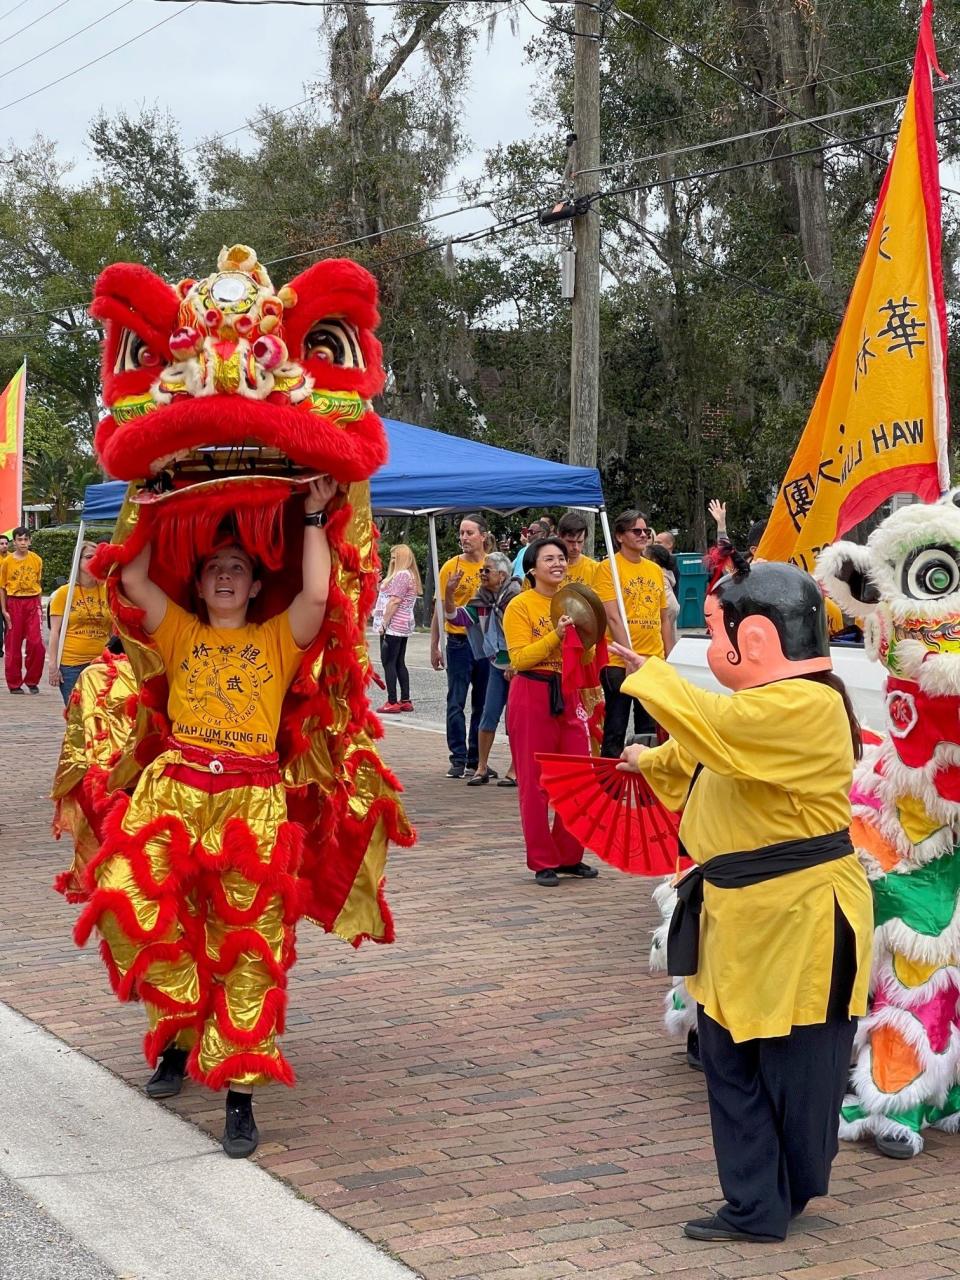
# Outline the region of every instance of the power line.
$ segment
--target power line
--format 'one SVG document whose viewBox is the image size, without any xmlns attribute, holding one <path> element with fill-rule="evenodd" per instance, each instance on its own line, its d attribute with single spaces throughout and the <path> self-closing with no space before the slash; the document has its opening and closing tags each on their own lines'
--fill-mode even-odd
<svg viewBox="0 0 960 1280">
<path fill-rule="evenodd" d="M 797 119 L 801 118 L 794 109 L 740 79 L 724 68 L 713 63 L 696 52 L 672 38 L 664 35 L 648 23 L 625 10 L 613 0 L 613 6 L 617 13 L 664 43 L 674 48 L 686 56 L 738 86 L 742 90 L 762 100 Z M 865 147 L 860 147 L 861 153 L 880 163 L 884 163 L 884 157 L 873 152 Z M 837 135 L 819 125 L 812 125 L 818 132 L 828 137 L 836 137 Z"/>
<path fill-rule="evenodd" d="M 59 0 L 59 2 L 33 20 L 4 38 L 0 42 L 0 46 L 5 44 L 20 34 L 34 26 L 51 14 L 65 6 L 71 0 Z"/>
<path fill-rule="evenodd" d="M 1 106 L 0 112 L 10 109 L 69 79 L 92 66 L 101 62 L 113 54 L 123 49 L 195 7 L 200 0 L 192 0 L 185 8 L 175 12 L 125 41 L 61 76 Z M 63 0 L 64 4 L 69 0 Z"/>
<path fill-rule="evenodd" d="M 134 2 L 134 0 L 123 0 L 123 2 L 114 9 L 96 19 L 72 34 L 41 51 L 32 57 L 0 74 L 0 80 L 29 65 L 51 52 L 68 43 L 114 15 Z"/>
<path fill-rule="evenodd" d="M 687 145 L 647 156 L 629 158 L 592 169 L 579 171 L 583 173 L 601 173 L 636 164 L 642 164 L 666 158 L 709 150 L 715 147 L 725 146 L 771 134 L 813 125 L 821 121 L 855 115 L 905 102 L 906 95 L 846 108 L 812 117 L 800 117 L 796 120 L 762 128 L 718 139 Z M 936 94 L 956 91 L 957 85 L 934 87 L 932 92 Z M 830 133 L 829 137 L 845 142 L 841 135 Z M 864 135 L 869 138 L 885 136 L 879 133 Z"/>
<path fill-rule="evenodd" d="M 213 135 L 208 139 L 184 149 L 184 156 L 200 150 L 209 142 L 218 141 L 244 131 L 261 122 L 277 118 L 322 96 L 323 90 L 315 92 L 294 103 L 274 111 L 264 113 L 232 129 Z M 523 0 L 509 0 L 509 2 L 490 14 L 485 14 L 475 22 L 465 24 L 466 27 L 473 27 L 484 21 L 494 19 L 519 5 Z M 408 0 L 390 0 L 391 5 L 408 2 Z M 250 3 L 260 3 L 262 0 L 246 0 Z M 173 0 L 158 0 L 158 2 L 173 2 Z M 448 4 L 452 0 L 445 0 Z M 197 3 L 205 0 L 196 0 Z"/>
<path fill-rule="evenodd" d="M 774 163 L 783 157 L 767 156 L 688 174 L 678 174 L 668 178 L 627 185 L 607 191 L 598 192 L 591 196 L 592 200 L 644 190 L 649 190 L 682 182 L 698 180 Z M 853 139 L 833 138 L 824 143 L 792 151 L 792 157 L 820 153 L 839 148 L 856 147 L 868 140 L 897 135 L 898 129 L 893 128 L 880 132 L 875 131 Z M 941 123 L 953 123 L 960 119 L 960 115 L 945 118 Z"/>
<path fill-rule="evenodd" d="M 19 2 L 0 16 L 0 22 L 4 21 L 5 19 L 24 6 L 30 0 L 19 0 Z"/>
</svg>

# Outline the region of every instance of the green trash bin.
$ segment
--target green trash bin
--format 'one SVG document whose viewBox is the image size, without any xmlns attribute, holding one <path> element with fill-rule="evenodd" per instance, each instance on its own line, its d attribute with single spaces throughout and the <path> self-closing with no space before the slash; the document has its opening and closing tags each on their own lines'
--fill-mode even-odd
<svg viewBox="0 0 960 1280">
<path fill-rule="evenodd" d="M 704 608 L 708 578 L 708 571 L 705 567 L 703 554 L 695 552 L 679 552 L 673 554 L 678 567 L 678 581 L 676 587 L 676 593 L 680 608 L 677 624 L 678 628 L 699 628 L 705 625 Z"/>
</svg>

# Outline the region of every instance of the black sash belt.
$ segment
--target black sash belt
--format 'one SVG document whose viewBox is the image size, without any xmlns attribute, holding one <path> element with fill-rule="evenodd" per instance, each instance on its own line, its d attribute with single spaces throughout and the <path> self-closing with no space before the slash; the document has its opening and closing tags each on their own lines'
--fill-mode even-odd
<svg viewBox="0 0 960 1280">
<path fill-rule="evenodd" d="M 560 674 L 556 672 L 547 673 L 528 670 L 517 672 L 520 677 L 549 685 L 549 713 L 553 718 L 564 714 L 565 707 Z"/>
<path fill-rule="evenodd" d="M 673 977 L 689 976 L 697 973 L 699 961 L 699 940 L 704 881 L 719 888 L 732 889 L 745 887 L 842 858 L 854 852 L 848 831 L 844 830 L 826 835 L 782 842 L 757 849 L 716 856 L 689 871 L 677 885 L 677 903 L 669 925 L 667 945 L 667 971 Z"/>
</svg>

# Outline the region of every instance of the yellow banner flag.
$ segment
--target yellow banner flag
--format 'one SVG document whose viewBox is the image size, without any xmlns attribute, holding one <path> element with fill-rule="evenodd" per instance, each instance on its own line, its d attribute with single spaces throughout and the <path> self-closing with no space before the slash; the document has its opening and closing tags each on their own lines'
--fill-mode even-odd
<svg viewBox="0 0 960 1280">
<path fill-rule="evenodd" d="M 0 532 L 7 532 L 20 524 L 22 509 L 22 457 L 24 410 L 26 382 L 26 364 L 23 364 L 0 395 Z"/>
<path fill-rule="evenodd" d="M 932 72 L 938 69 L 932 31 L 932 3 L 924 4 L 912 79 L 895 148 L 882 186 L 863 257 L 815 404 L 778 494 L 757 554 L 758 558 L 793 562 L 810 571 L 820 551 L 897 492 L 909 492 L 932 502 L 949 486 L 947 455 L 948 421 L 946 378 L 947 324 L 942 282 L 939 166 L 933 109 Z"/>
</svg>

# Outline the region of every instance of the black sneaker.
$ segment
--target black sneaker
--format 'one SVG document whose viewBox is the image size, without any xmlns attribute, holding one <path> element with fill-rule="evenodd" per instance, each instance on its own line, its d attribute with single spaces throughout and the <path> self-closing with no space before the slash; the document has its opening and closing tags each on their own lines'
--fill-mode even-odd
<svg viewBox="0 0 960 1280">
<path fill-rule="evenodd" d="M 586 879 L 596 878 L 599 874 L 597 869 L 582 861 L 576 864 L 561 866 L 556 869 L 561 874 Z"/>
<path fill-rule="evenodd" d="M 465 772 L 465 766 L 462 764 L 455 764 L 451 764 L 445 776 L 451 779 L 463 779 Z"/>
<path fill-rule="evenodd" d="M 557 873 L 557 869 L 549 868 L 540 870 L 535 873 L 535 883 L 543 887 L 555 887 L 559 885 L 560 881 Z"/>
<path fill-rule="evenodd" d="M 259 1135 L 253 1116 L 251 1095 L 237 1093 L 231 1090 L 227 1093 L 225 1128 L 222 1143 L 225 1153 L 231 1158 L 246 1158 L 253 1154 L 258 1147 Z"/>
<path fill-rule="evenodd" d="M 178 1095 L 182 1088 L 188 1054 L 187 1050 L 170 1046 L 162 1053 L 160 1061 L 153 1075 L 145 1086 L 145 1091 L 148 1096 L 155 1099 L 163 1099 Z"/>
<path fill-rule="evenodd" d="M 28 685 L 29 692 L 33 695 L 39 695 L 39 687 L 36 685 Z"/>
<path fill-rule="evenodd" d="M 23 695 L 24 692 L 22 687 L 10 688 L 8 692 L 12 695 Z"/>
</svg>

